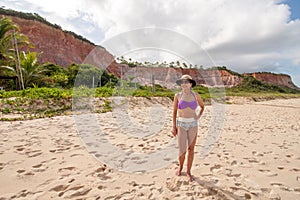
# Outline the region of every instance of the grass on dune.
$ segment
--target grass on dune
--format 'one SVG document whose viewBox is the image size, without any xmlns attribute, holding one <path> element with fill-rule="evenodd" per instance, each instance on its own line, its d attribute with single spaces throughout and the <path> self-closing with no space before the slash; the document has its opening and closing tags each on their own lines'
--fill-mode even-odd
<svg viewBox="0 0 300 200">
<path fill-rule="evenodd" d="M 32 88 L 16 91 L 0 91 L 0 112 L 2 115 L 13 114 L 18 114 L 24 116 L 20 118 L 8 118 L 2 117 L 0 120 L 17 120 L 27 118 L 27 119 L 45 117 L 51 117 L 68 113 L 72 113 L 72 101 L 77 98 L 97 98 L 101 100 L 98 103 L 98 110 L 94 110 L 94 112 L 106 112 L 111 111 L 110 101 L 108 97 L 115 96 L 130 96 L 150 98 L 151 97 L 165 97 L 173 99 L 175 93 L 180 91 L 180 88 L 173 90 L 164 88 L 159 85 L 155 85 L 155 87 L 146 86 L 130 87 L 114 88 L 106 87 L 90 88 L 83 86 L 73 89 L 47 88 Z M 280 98 L 300 98 L 300 91 L 298 90 L 266 84 L 256 80 L 252 77 L 246 77 L 240 85 L 230 88 L 209 88 L 202 86 L 197 86 L 192 89 L 199 94 L 208 105 L 212 99 L 222 99 L 222 102 L 225 102 L 225 97 L 246 97 L 251 98 L 256 101 L 266 100 Z"/>
</svg>

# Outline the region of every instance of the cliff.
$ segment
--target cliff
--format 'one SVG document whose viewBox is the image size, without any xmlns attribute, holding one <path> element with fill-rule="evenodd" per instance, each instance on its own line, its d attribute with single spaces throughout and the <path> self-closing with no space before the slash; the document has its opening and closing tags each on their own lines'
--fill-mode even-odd
<svg viewBox="0 0 300 200">
<path fill-rule="evenodd" d="M 152 85 L 152 79 L 155 79 L 155 83 L 164 86 L 162 87 L 172 88 L 176 86 L 175 82 L 180 76 L 184 74 L 188 74 L 192 76 L 192 77 L 198 84 L 209 87 L 214 86 L 220 86 L 231 87 L 240 84 L 243 80 L 242 76 L 235 75 L 231 74 L 226 70 L 214 70 L 212 69 L 208 70 L 175 68 L 167 67 L 147 67 L 143 66 L 131 67 L 125 64 L 118 64 L 120 65 L 109 66 L 108 69 L 109 72 L 114 74 L 118 77 L 124 80 L 133 78 L 132 82 L 140 82 L 146 85 Z"/>
<path fill-rule="evenodd" d="M 43 63 L 46 62 L 51 62 L 61 66 L 66 67 L 73 63 L 81 63 L 89 53 L 96 46 L 91 43 L 77 39 L 71 33 L 65 32 L 58 28 L 53 27 L 36 20 L 30 20 L 12 16 L 4 16 L 10 18 L 13 22 L 19 26 L 22 33 L 27 36 L 29 40 L 34 46 L 34 48 L 26 48 L 20 50 L 28 50 L 38 52 L 42 52 L 42 54 L 39 61 Z"/>
<path fill-rule="evenodd" d="M 151 85 L 154 78 L 156 84 L 159 84 L 167 88 L 172 88 L 176 86 L 175 82 L 180 76 L 184 74 L 188 74 L 199 84 L 208 87 L 213 87 L 220 86 L 231 87 L 239 85 L 243 82 L 245 76 L 252 76 L 258 80 L 265 83 L 300 90 L 292 81 L 291 76 L 284 74 L 277 74 L 265 72 L 266 73 L 255 73 L 239 74 L 226 69 L 192 69 L 194 68 L 186 69 L 182 68 L 162 67 L 149 67 L 141 66 L 131 67 L 125 64 L 116 64 L 108 66 L 108 72 L 115 74 L 118 78 L 122 78 L 122 80 L 130 80 L 130 78 L 132 82 L 139 82 L 145 85 Z"/>
<path fill-rule="evenodd" d="M 258 80 L 265 83 L 270 84 L 276 85 L 284 87 L 286 87 L 299 90 L 299 88 L 293 83 L 291 78 L 289 75 L 283 74 L 277 74 L 266 72 L 257 72 L 255 73 L 248 73 L 243 75 L 248 76 L 252 76 Z"/>
<path fill-rule="evenodd" d="M 85 39 L 80 39 L 81 36 L 75 35 L 70 32 L 64 31 L 57 25 L 53 25 L 38 16 L 35 20 L 36 15 L 30 14 L 18 13 L 18 16 L 4 14 L 7 10 L 2 9 L 0 16 L 3 16 L 11 18 L 13 22 L 19 26 L 22 33 L 28 37 L 30 42 L 34 45 L 34 49 L 21 49 L 31 51 L 42 52 L 42 54 L 39 61 L 42 63 L 47 62 L 51 62 L 63 67 L 66 67 L 74 63 L 80 64 L 85 63 L 91 64 L 104 69 L 122 79 L 127 79 L 138 82 L 142 84 L 148 85 L 152 84 L 152 80 L 155 79 L 155 83 L 159 84 L 165 87 L 171 88 L 175 86 L 175 81 L 183 74 L 189 74 L 195 79 L 197 83 L 206 86 L 220 86 L 231 87 L 240 84 L 243 80 L 243 76 L 236 73 L 230 73 L 230 70 L 222 69 L 211 69 L 207 70 L 164 67 L 144 67 L 146 66 L 130 67 L 127 65 L 117 63 L 112 55 L 102 47 L 93 44 Z M 291 88 L 298 89 L 293 83 L 289 75 L 279 75 L 268 73 L 252 73 L 244 75 L 250 75 L 263 82 Z M 29 15 L 29 17 L 19 17 L 24 15 Z M 9 11 L 10 13 L 15 11 Z"/>
</svg>

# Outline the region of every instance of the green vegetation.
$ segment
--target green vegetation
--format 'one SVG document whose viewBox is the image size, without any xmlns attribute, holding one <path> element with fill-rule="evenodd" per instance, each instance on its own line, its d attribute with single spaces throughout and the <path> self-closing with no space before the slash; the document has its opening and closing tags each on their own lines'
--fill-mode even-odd
<svg viewBox="0 0 300 200">
<path fill-rule="evenodd" d="M 20 62 L 18 48 L 26 46 L 31 46 L 28 40 L 24 35 L 19 32 L 19 27 L 15 24 L 9 19 L 3 17 L 0 21 L 0 76 L 9 78 L 6 80 L 0 80 L 1 87 L 3 86 L 16 89 L 16 83 L 12 80 L 16 80 L 12 77 L 17 77 L 17 80 L 20 80 L 21 80 L 20 73 L 19 74 L 21 62 Z M 19 89 L 23 84 L 19 81 Z"/>
<path fill-rule="evenodd" d="M 29 88 L 24 90 L 12 91 L 0 91 L 0 112 L 4 115 L 0 120 L 13 120 L 30 119 L 42 117 L 50 117 L 63 114 L 72 114 L 72 98 L 74 100 L 78 99 L 84 102 L 94 99 L 99 99 L 99 101 L 93 100 L 95 107 L 91 107 L 90 110 L 97 113 L 108 112 L 112 110 L 111 101 L 109 97 L 116 96 L 130 96 L 150 98 L 151 97 L 166 97 L 172 99 L 176 91 L 164 88 L 156 84 L 154 88 L 149 86 L 128 87 L 130 82 L 123 81 L 123 87 L 119 86 L 111 87 L 108 85 L 102 87 L 92 88 L 85 86 L 80 86 L 73 89 L 53 88 L 44 87 L 38 88 Z M 254 101 L 258 100 L 280 98 L 300 97 L 300 91 L 265 84 L 258 81 L 252 77 L 245 77 L 244 82 L 238 86 L 230 88 L 209 88 L 201 86 L 195 86 L 194 91 L 200 94 L 206 104 L 209 104 L 212 98 L 224 102 L 224 96 L 236 96 L 251 97 Z M 14 115 L 21 114 L 21 117 L 5 118 L 6 114 Z"/>
<path fill-rule="evenodd" d="M 8 118 L 2 117 L 2 120 L 9 120 L 30 119 L 44 117 L 51 117 L 57 115 L 63 114 L 67 111 L 71 110 L 71 91 L 55 88 L 28 88 L 30 89 L 15 91 L 0 91 L 0 110 L 4 115 L 9 113 L 17 116 L 18 117 Z"/>
<path fill-rule="evenodd" d="M 274 94 L 278 93 L 285 94 L 299 94 L 300 92 L 299 90 L 292 89 L 290 88 L 282 87 L 275 85 L 267 84 L 260 81 L 251 76 L 245 76 L 243 81 L 240 85 L 230 88 L 226 89 L 226 94 L 230 96 L 238 96 L 243 95 L 243 96 L 248 93 L 249 95 L 254 94 L 261 94 L 265 93 Z"/>
<path fill-rule="evenodd" d="M 66 68 L 61 67 L 51 63 L 39 63 L 38 59 L 41 53 L 33 52 L 18 51 L 20 47 L 28 47 L 32 46 L 26 37 L 20 33 L 19 27 L 8 18 L 4 17 L 0 19 L 0 86 L 6 90 L 0 90 L 0 113 L 3 115 L 1 120 L 8 120 L 29 119 L 43 117 L 49 117 L 58 115 L 71 113 L 72 107 L 72 97 L 81 96 L 85 95 L 89 97 L 95 94 L 97 98 L 108 97 L 114 93 L 114 87 L 118 84 L 118 79 L 113 75 L 104 70 L 91 65 L 81 64 L 73 64 Z M 44 21 L 38 15 L 26 14 L 10 11 L 5 12 L 4 14 L 9 14 L 15 16 L 23 15 L 24 18 Z M 107 99 L 102 101 L 95 112 L 106 112 L 111 110 L 110 103 Z M 11 118 L 4 116 L 8 114 L 15 116 Z M 3 9 L 0 9 L 0 13 L 3 13 Z M 73 90 L 74 85 L 77 87 Z"/>
<path fill-rule="evenodd" d="M 282 87 L 275 85 L 266 84 L 259 81 L 253 77 L 251 76 L 246 76 L 241 84 L 237 86 L 230 88 L 226 88 L 226 96 L 235 96 L 246 97 L 250 98 L 255 101 L 267 100 L 271 99 L 282 98 L 300 98 L 300 91 L 298 90 L 293 89 L 284 87 Z"/>
<path fill-rule="evenodd" d="M 0 98 L 6 99 L 9 98 L 13 97 L 33 99 L 62 99 L 60 98 L 66 99 L 70 99 L 72 96 L 72 90 L 68 89 L 50 88 L 27 88 L 29 89 L 13 91 L 8 91 L 0 90 Z"/>
</svg>

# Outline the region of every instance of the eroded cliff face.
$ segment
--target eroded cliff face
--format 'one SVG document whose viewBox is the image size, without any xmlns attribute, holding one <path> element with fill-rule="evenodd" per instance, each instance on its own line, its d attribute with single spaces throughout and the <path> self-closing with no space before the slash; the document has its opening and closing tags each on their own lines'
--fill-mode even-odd
<svg viewBox="0 0 300 200">
<path fill-rule="evenodd" d="M 160 84 L 164 87 L 170 88 L 174 88 L 176 85 L 175 81 L 179 78 L 184 74 L 189 74 L 198 84 L 210 87 L 213 86 L 220 86 L 231 87 L 240 84 L 244 79 L 240 76 L 230 74 L 227 70 L 209 70 L 191 69 L 159 67 L 148 67 L 142 66 L 134 67 L 130 67 L 124 64 L 120 64 L 118 65 L 110 66 L 108 69 L 109 72 L 114 74 L 120 78 L 124 80 L 128 80 L 132 79 L 133 82 L 139 82 L 146 85 L 151 85 L 154 78 L 156 84 Z"/>
<path fill-rule="evenodd" d="M 38 52 L 43 52 L 40 58 L 40 62 L 51 62 L 61 66 L 66 67 L 73 63 L 82 63 L 85 58 L 89 53 L 95 46 L 90 43 L 80 40 L 76 38 L 71 34 L 45 24 L 35 20 L 29 20 L 17 17 L 9 16 L 5 16 L 10 18 L 15 23 L 19 26 L 22 33 L 28 37 L 30 42 L 33 43 L 34 47 L 29 49 L 27 48 L 21 50 L 28 50 Z"/>
<path fill-rule="evenodd" d="M 199 84 L 207 86 L 220 86 L 231 87 L 240 84 L 243 80 L 243 76 L 234 75 L 225 70 L 210 70 L 190 69 L 176 68 L 146 67 L 142 66 L 136 67 L 129 67 L 128 65 L 118 64 L 110 53 L 101 47 L 74 37 L 71 33 L 65 32 L 60 29 L 56 28 L 35 20 L 30 20 L 12 16 L 4 16 L 11 18 L 13 22 L 19 26 L 22 33 L 28 37 L 30 42 L 34 45 L 34 49 L 22 49 L 38 52 L 42 52 L 40 59 L 40 63 L 50 62 L 66 68 L 71 64 L 76 63 L 78 64 L 85 63 L 91 64 L 104 69 L 120 78 L 139 82 L 144 85 L 151 85 L 154 78 L 156 83 L 168 88 L 175 88 L 175 81 L 184 74 L 190 74 L 196 81 Z M 279 75 L 267 73 L 253 73 L 246 75 L 251 75 L 262 82 L 298 89 L 293 83 L 290 76 L 286 75 Z"/>
<path fill-rule="evenodd" d="M 286 87 L 294 89 L 299 89 L 292 81 L 291 77 L 289 75 L 283 74 L 265 73 L 249 73 L 244 75 L 251 76 L 252 76 L 258 80 L 265 83 L 270 84 Z"/>
</svg>

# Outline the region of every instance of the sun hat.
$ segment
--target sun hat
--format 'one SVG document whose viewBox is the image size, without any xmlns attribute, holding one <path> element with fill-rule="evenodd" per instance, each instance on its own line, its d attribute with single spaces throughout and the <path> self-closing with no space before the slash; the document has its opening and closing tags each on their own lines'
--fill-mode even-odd
<svg viewBox="0 0 300 200">
<path fill-rule="evenodd" d="M 193 78 L 189 75 L 185 74 L 186 75 L 182 75 L 182 77 L 178 80 L 175 82 L 179 85 L 181 85 L 181 83 L 183 80 L 187 80 L 191 82 L 189 83 L 192 83 L 192 87 L 194 87 L 196 85 L 196 81 L 192 79 Z"/>
</svg>

